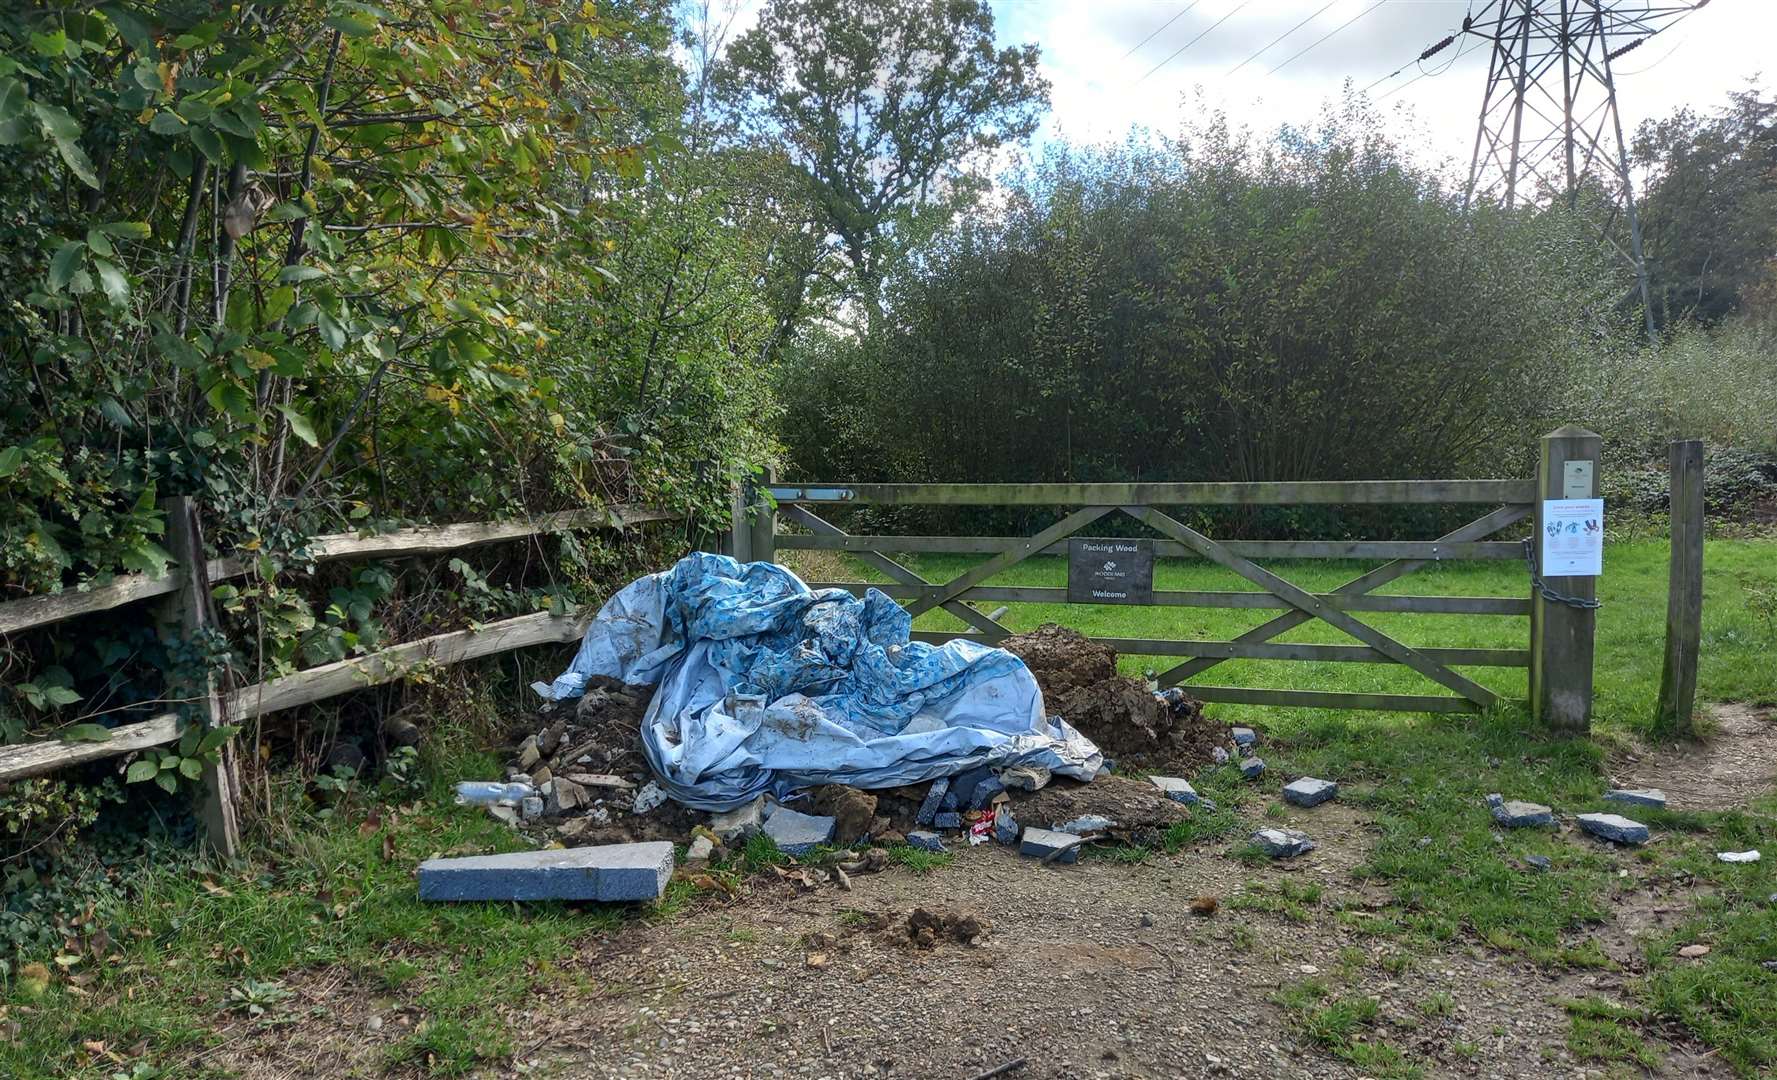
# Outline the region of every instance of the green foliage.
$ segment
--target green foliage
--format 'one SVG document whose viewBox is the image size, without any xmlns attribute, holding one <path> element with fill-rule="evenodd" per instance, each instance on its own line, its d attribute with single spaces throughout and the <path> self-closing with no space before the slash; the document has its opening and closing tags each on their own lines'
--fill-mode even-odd
<svg viewBox="0 0 1777 1080">
<path fill-rule="evenodd" d="M 807 477 L 946 481 L 1237 480 L 1522 474 L 1533 438 L 1550 425 L 1568 364 L 1611 326 L 1599 317 L 1613 280 L 1588 239 L 1564 216 L 1465 210 L 1381 131 L 1380 120 L 1355 101 L 1328 114 L 1319 128 L 1259 140 L 1213 120 L 1158 149 L 1054 150 L 1036 170 L 1009 183 L 1002 212 L 961 223 L 888 287 L 890 319 L 867 335 L 814 337 L 781 372 L 788 444 Z"/>
<path fill-rule="evenodd" d="M 1713 447 L 1728 447 L 1764 454 L 1765 484 L 1777 474 L 1768 457 L 1777 451 L 1777 376 L 1777 323 L 1734 320 L 1712 328 L 1687 323 L 1675 327 L 1657 344 L 1603 350 L 1589 365 L 1576 368 L 1568 408 L 1604 437 L 1608 454 L 1629 466 L 1665 460 L 1668 441 L 1681 437 L 1703 438 Z M 1710 460 L 1710 473 L 1729 470 L 1744 484 L 1746 471 L 1753 463 Z"/>
<path fill-rule="evenodd" d="M 1777 103 L 1757 88 L 1731 93 L 1726 107 L 1706 115 L 1687 107 L 1662 120 L 1645 122 L 1635 136 L 1634 156 L 1652 175 L 1641 196 L 1641 221 L 1656 321 L 1665 328 L 1692 318 L 1710 324 L 1736 312 L 1756 308 L 1769 311 L 1774 298 L 1771 253 L 1777 246 Z"/>
</svg>

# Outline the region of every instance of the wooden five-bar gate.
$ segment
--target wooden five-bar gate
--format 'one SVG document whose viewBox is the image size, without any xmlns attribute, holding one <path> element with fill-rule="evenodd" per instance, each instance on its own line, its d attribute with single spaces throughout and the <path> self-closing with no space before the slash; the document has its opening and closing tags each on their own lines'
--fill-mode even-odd
<svg viewBox="0 0 1777 1080">
<path fill-rule="evenodd" d="M 844 551 L 885 575 L 889 582 L 817 581 L 809 584 L 861 592 L 873 587 L 902 602 L 913 617 L 937 609 L 950 613 L 969 627 L 961 632 L 915 631 L 916 640 L 968 639 L 991 645 L 1012 633 L 1003 623 L 969 603 L 1070 602 L 1066 588 L 989 585 L 991 579 L 1030 556 L 1068 554 L 1068 541 L 1104 520 L 1127 514 L 1159 536 L 1151 542 L 1155 557 L 1199 557 L 1219 564 L 1258 587 L 1258 591 L 1153 591 L 1146 601 L 1160 606 L 1283 609 L 1283 613 L 1229 640 L 1098 639 L 1121 653 L 1184 658 L 1158 676 L 1166 685 L 1183 684 L 1194 697 L 1211 702 L 1425 712 L 1478 712 L 1497 703 L 1500 695 L 1456 670 L 1460 666 L 1530 668 L 1530 700 L 1535 713 L 1558 728 L 1585 729 L 1590 714 L 1594 578 L 1539 578 L 1525 567 L 1525 592 L 1517 596 L 1382 595 L 1377 589 L 1435 563 L 1463 560 L 1527 560 L 1524 542 L 1491 538 L 1528 520 L 1541 527 L 1542 500 L 1595 496 L 1600 440 L 1582 429 L 1564 428 L 1543 439 L 1539 476 L 1526 479 L 1222 483 L 996 484 L 760 484 L 737 496 L 733 551 L 742 560 L 771 560 L 780 548 Z M 1193 528 L 1163 508 L 1198 506 L 1380 505 L 1454 504 L 1490 507 L 1473 520 L 1434 539 L 1420 541 L 1218 540 Z M 851 535 L 820 515 L 833 508 L 867 505 L 1019 506 L 1080 507 L 1029 537 Z M 1226 660 L 1243 659 L 1404 664 L 1452 694 L 1385 694 L 1186 683 Z M 1358 617 L 1369 612 L 1529 616 L 1528 648 L 1440 648 L 1409 645 Z M 1388 561 L 1326 592 L 1312 592 L 1257 564 L 1259 559 L 1380 559 Z M 889 555 L 904 553 L 982 554 L 989 557 L 948 581 L 931 581 Z M 1274 639 L 1316 619 L 1344 633 L 1353 644 L 1280 643 Z M 779 521 L 807 532 L 779 532 Z"/>
</svg>

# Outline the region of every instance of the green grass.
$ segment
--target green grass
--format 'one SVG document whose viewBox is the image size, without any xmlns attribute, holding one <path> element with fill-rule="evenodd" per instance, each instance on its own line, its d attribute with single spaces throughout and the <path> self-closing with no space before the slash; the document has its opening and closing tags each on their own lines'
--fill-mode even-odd
<svg viewBox="0 0 1777 1080">
<path fill-rule="evenodd" d="M 1339 779 L 1344 802 L 1361 807 L 1376 831 L 1357 873 L 1383 887 L 1389 902 L 1379 910 L 1350 906 L 1268 878 L 1267 859 L 1252 861 L 1255 882 L 1230 904 L 1302 919 L 1332 918 L 1359 934 L 1365 950 L 1340 962 L 1353 970 L 1372 954 L 1381 970 L 1400 974 L 1424 951 L 1453 941 L 1503 950 L 1558 969 L 1608 965 L 1590 932 L 1620 889 L 1667 881 L 1701 897 L 1686 924 L 1647 945 L 1647 976 L 1631 986 L 1643 1019 L 1578 1011 L 1571 1018 L 1571 1051 L 1619 1066 L 1637 1062 L 1648 1025 L 1681 1024 L 1746 1077 L 1777 1067 L 1777 978 L 1759 965 L 1777 957 L 1777 852 L 1776 799 L 1733 814 L 1672 812 L 1642 815 L 1665 839 L 1639 856 L 1529 830 L 1498 833 L 1480 803 L 1489 790 L 1550 803 L 1565 812 L 1594 808 L 1605 784 L 1598 742 L 1551 739 L 1515 707 L 1472 718 L 1212 706 L 1212 715 L 1261 729 L 1270 770 L 1255 784 L 1222 767 L 1191 778 L 1220 809 L 1196 811 L 1156 842 L 1163 851 L 1213 844 L 1234 854 L 1285 778 L 1302 773 Z M 133 902 L 103 961 L 84 955 L 40 992 L 16 975 L 0 989 L 0 1030 L 18 1029 L 0 1043 L 0 1075 L 102 1077 L 128 1071 L 81 1048 L 99 1040 L 150 1066 L 173 1069 L 216 1041 L 218 1020 L 264 1012 L 254 1023 L 284 1023 L 302 999 L 280 996 L 312 979 L 346 977 L 349 994 L 392 995 L 423 1010 L 427 1022 L 372 1066 L 450 1076 L 486 1071 L 516 1050 L 502 1010 L 534 993 L 585 990 L 566 957 L 630 919 L 669 919 L 698 900 L 696 885 L 675 879 L 661 903 L 643 911 L 546 905 L 421 905 L 411 871 L 427 855 L 516 849 L 517 838 L 481 813 L 449 805 L 448 782 L 498 770 L 493 758 L 453 744 L 437 758 L 426 796 L 367 830 L 368 801 L 349 802 L 330 819 L 318 819 L 292 799 L 278 810 L 289 826 L 225 873 L 176 852 L 132 880 Z M 1651 724 L 1664 622 L 1664 542 L 1633 541 L 1608 548 L 1598 643 L 1597 725 L 1606 738 L 1643 737 Z M 1777 543 L 1713 540 L 1708 551 L 1701 698 L 1777 703 L 1777 631 L 1748 609 L 1743 582 L 1771 577 Z M 1374 1076 L 1418 1076 L 1419 1066 L 1374 1034 L 1375 1003 L 1312 983 L 1287 990 L 1285 1007 L 1309 1040 Z M 1005 621 L 1020 630 L 1053 620 L 1109 637 L 1229 638 L 1277 612 L 1014 604 Z M 1230 661 L 1213 670 L 1215 683 L 1402 693 L 1428 693 L 1424 680 L 1395 665 Z M 1412 644 L 1523 648 L 1524 619 L 1366 614 L 1364 619 Z M 1387 588 L 1398 593 L 1524 596 L 1523 568 L 1512 562 L 1433 567 Z M 1156 570 L 1166 589 L 1235 589 L 1247 587 L 1213 566 L 1167 560 Z M 762 836 L 710 872 L 719 884 L 787 860 Z M 1272 568 L 1307 588 L 1326 590 L 1368 565 L 1292 563 Z M 995 584 L 1060 585 L 1066 572 L 1060 560 L 1038 559 L 1000 575 Z M 1470 668 L 1467 673 L 1508 696 L 1523 694 L 1522 671 Z M 953 857 L 902 847 L 890 852 L 898 864 L 927 873 Z M 972 559 L 928 557 L 916 565 L 934 580 L 961 573 Z M 1761 847 L 1767 860 L 1747 867 L 1716 863 L 1713 851 Z M 1338 633 L 1310 623 L 1283 640 L 1339 642 Z M 1238 923 L 1225 932 L 1234 949 L 1254 949 L 1254 930 Z M 1713 947 L 1703 960 L 1678 959 L 1677 948 L 1696 941 Z M 1530 853 L 1551 857 L 1552 871 L 1534 875 L 1521 864 Z M 1127 671 L 1164 663 L 1153 657 L 1126 657 Z M 922 628 L 944 625 L 942 612 L 921 617 Z M 1133 848 L 1110 857 L 1144 859 L 1152 852 Z M 742 942 L 754 931 L 739 924 L 729 934 Z"/>
<path fill-rule="evenodd" d="M 1272 808 L 1254 814 L 1251 803 L 1294 774 L 1338 778 L 1344 801 L 1366 809 L 1379 835 L 1357 873 L 1387 886 L 1392 902 L 1380 911 L 1334 908 L 1333 917 L 1369 938 L 1398 941 L 1378 961 L 1387 970 L 1406 970 L 1417 951 L 1461 940 L 1520 955 L 1550 968 L 1605 968 L 1613 965 L 1592 934 L 1618 891 L 1676 873 L 1707 885 L 1691 923 L 1648 946 L 1648 975 L 1633 986 L 1652 1018 L 1686 1027 L 1744 1076 L 1760 1075 L 1777 1066 L 1777 978 L 1760 964 L 1777 957 L 1777 850 L 1777 796 L 1759 799 L 1743 813 L 1647 812 L 1639 815 L 1666 840 L 1635 856 L 1538 830 L 1498 831 L 1480 805 L 1487 791 L 1548 803 L 1565 813 L 1601 808 L 1605 744 L 1651 738 L 1663 646 L 1667 550 L 1663 537 L 1614 543 L 1607 547 L 1596 643 L 1594 740 L 1553 740 L 1514 705 L 1474 718 L 1212 705 L 1212 716 L 1260 729 L 1271 769 L 1255 786 L 1217 768 L 1192 779 L 1223 808 L 1177 827 L 1165 848 L 1244 834 L 1254 821 L 1278 816 Z M 1707 546 L 1699 700 L 1777 704 L 1777 628 L 1758 611 L 1750 589 L 1777 576 L 1777 541 L 1711 540 Z M 1018 631 L 1053 621 L 1099 636 L 1226 640 L 1274 616 L 1277 611 L 1014 603 L 1001 621 Z M 1418 694 L 1442 691 L 1401 665 L 1225 661 L 1196 680 L 1223 685 Z M 1364 613 L 1360 618 L 1408 644 L 1440 647 L 1525 648 L 1528 620 L 1515 617 Z M 1392 594 L 1524 596 L 1526 572 L 1516 561 L 1431 566 L 1380 590 Z M 1356 1064 L 1387 1076 L 1412 1073 L 1391 1047 L 1346 1041 L 1356 1004 L 1336 1003 L 1304 1021 L 1310 1033 Z M 1574 1016 L 1573 1052 L 1605 1062 L 1639 1062 L 1647 1051 L 1620 1017 Z M 1201 560 L 1163 560 L 1156 566 L 1156 589 L 1250 590 L 1252 585 Z M 1367 570 L 1373 563 L 1286 562 L 1268 567 L 1301 587 L 1323 592 Z M 1057 586 L 1065 584 L 1065 560 L 1036 557 L 993 577 L 990 585 Z M 1312 915 L 1307 904 L 1250 887 L 1233 904 L 1297 918 Z M 1463 673 L 1513 700 L 1526 694 L 1521 669 L 1464 668 Z M 952 579 L 979 561 L 968 556 L 916 556 L 908 563 L 930 580 Z M 1349 644 L 1349 639 L 1322 623 L 1308 623 L 1277 641 Z M 1713 851 L 1751 847 L 1766 850 L 1767 860 L 1749 867 L 1717 863 Z M 1175 658 L 1124 656 L 1119 663 L 1127 674 L 1168 666 Z M 1710 942 L 1714 951 L 1701 961 L 1677 959 L 1677 946 L 1695 940 Z M 1268 860 L 1238 838 L 1228 852 L 1261 872 Z M 953 617 L 939 611 L 920 616 L 921 629 L 959 629 Z M 1550 873 L 1532 873 L 1522 861 L 1528 854 L 1550 857 Z"/>
<path fill-rule="evenodd" d="M 112 1076 L 118 1066 L 83 1050 L 83 1043 L 99 1041 L 114 1049 L 141 1047 L 139 1060 L 181 1076 L 175 1064 L 218 1039 L 212 1025 L 260 1006 L 259 1023 L 283 1023 L 296 1005 L 282 995 L 306 976 L 337 972 L 358 986 L 350 994 L 393 993 L 422 1010 L 427 1020 L 375 1067 L 410 1062 L 435 1075 L 463 1075 L 516 1050 L 503 1009 L 533 993 L 579 988 L 579 978 L 563 964 L 582 943 L 617 928 L 627 919 L 657 917 L 656 911 L 553 904 L 424 904 L 417 899 L 413 875 L 415 863 L 434 854 L 506 851 L 523 847 L 512 831 L 478 811 L 451 805 L 444 777 L 410 810 L 381 809 L 382 828 L 368 827 L 370 802 L 350 800 L 325 819 L 292 804 L 280 810 L 296 819 L 278 842 L 257 845 L 234 869 L 211 868 L 177 852 L 137 880 L 126 926 L 102 960 L 86 955 L 68 971 L 87 985 L 57 977 L 40 997 L 18 980 L 6 987 L 6 1014 L 20 1025 L 16 1036 L 0 1044 L 0 1075 L 9 1077 Z M 492 760 L 461 761 L 465 774 L 493 767 Z"/>
<path fill-rule="evenodd" d="M 1651 726 L 1663 647 L 1667 550 L 1663 538 L 1609 544 L 1599 591 L 1595 713 L 1600 727 L 1642 732 Z M 1777 675 L 1764 658 L 1777 643 L 1777 630 L 1748 607 L 1747 582 L 1772 579 L 1777 559 L 1777 540 L 1713 540 L 1707 544 L 1702 660 L 1699 682 L 1711 699 L 1777 703 Z M 1017 631 L 1056 621 L 1093 636 L 1227 640 L 1281 613 L 1277 610 L 1014 603 L 1001 621 Z M 1443 693 L 1441 688 L 1402 666 L 1300 661 L 1229 660 L 1198 677 L 1196 681 L 1231 686 L 1268 686 L 1382 693 Z M 1475 648 L 1526 648 L 1529 621 L 1524 617 L 1360 613 L 1360 619 L 1413 646 Z M 1522 597 L 1529 594 L 1525 568 L 1516 560 L 1432 565 L 1381 588 L 1380 595 L 1453 595 Z M 1165 590 L 1255 591 L 1256 587 L 1221 567 L 1199 560 L 1163 559 L 1156 563 L 1155 588 Z M 1311 591 L 1327 591 L 1379 564 L 1342 561 L 1285 561 L 1268 563 L 1266 568 Z M 1065 586 L 1067 565 L 1061 557 L 1036 557 L 1020 563 L 984 582 L 996 586 Z M 918 555 L 904 561 L 928 579 L 941 581 L 956 577 L 981 561 L 972 556 Z M 1502 694 L 1521 700 L 1527 691 L 1523 669 L 1461 668 L 1462 673 Z M 1352 640 L 1327 625 L 1312 621 L 1276 639 L 1280 642 L 1350 644 Z M 1226 705 L 1216 711 L 1233 723 L 1274 722 L 1279 712 L 1265 707 Z M 931 611 L 916 620 L 920 629 L 959 630 L 964 626 L 947 612 Z M 1131 675 L 1151 666 L 1162 670 L 1180 658 L 1126 656 L 1120 666 Z M 853 563 L 858 580 L 885 581 L 880 573 Z"/>
</svg>

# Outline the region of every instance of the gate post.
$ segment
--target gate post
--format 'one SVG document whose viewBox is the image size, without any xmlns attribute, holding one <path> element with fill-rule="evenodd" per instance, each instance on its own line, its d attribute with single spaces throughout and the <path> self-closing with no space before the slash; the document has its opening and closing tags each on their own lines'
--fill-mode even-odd
<svg viewBox="0 0 1777 1080">
<path fill-rule="evenodd" d="M 752 510 L 750 552 L 752 561 L 775 562 L 776 508 L 765 488 L 776 481 L 775 469 L 768 466 L 763 471 L 759 480 L 752 486 Z"/>
<path fill-rule="evenodd" d="M 739 562 L 774 561 L 776 517 L 775 507 L 763 489 L 775 480 L 775 470 L 766 467 L 759 480 L 748 478 L 735 487 L 733 495 L 729 553 Z"/>
<path fill-rule="evenodd" d="M 1670 447 L 1670 543 L 1669 588 L 1665 653 L 1655 728 L 1688 736 L 1694 734 L 1693 715 L 1698 668 L 1703 594 L 1704 536 L 1704 445 L 1701 439 L 1674 440 Z"/>
<path fill-rule="evenodd" d="M 750 481 L 745 480 L 735 485 L 731 493 L 731 526 L 728 537 L 727 554 L 742 563 L 751 561 L 751 531 L 748 520 L 748 512 L 751 494 Z"/>
<path fill-rule="evenodd" d="M 1590 576 L 1570 577 L 1543 578 L 1544 589 L 1532 589 L 1530 703 L 1533 717 L 1561 733 L 1582 734 L 1589 730 L 1593 696 L 1595 609 L 1546 598 L 1545 590 L 1582 602 L 1596 600 L 1596 579 Z M 1574 425 L 1565 425 L 1541 438 L 1534 513 L 1533 556 L 1540 556 L 1546 500 L 1597 497 L 1602 441 L 1599 435 Z"/>
</svg>

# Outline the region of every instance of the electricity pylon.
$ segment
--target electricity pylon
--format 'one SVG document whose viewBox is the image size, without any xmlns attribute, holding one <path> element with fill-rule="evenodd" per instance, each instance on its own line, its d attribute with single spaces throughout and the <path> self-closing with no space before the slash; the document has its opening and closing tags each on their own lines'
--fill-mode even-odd
<svg viewBox="0 0 1777 1080">
<path fill-rule="evenodd" d="M 1543 202 L 1561 198 L 1577 208 L 1582 186 L 1592 185 L 1602 204 L 1601 236 L 1633 268 L 1650 338 L 1654 332 L 1649 283 L 1611 63 L 1710 0 L 1682 3 L 1647 0 L 1486 0 L 1464 20 L 1462 32 L 1492 42 L 1491 58 L 1468 183 L 1467 198 L 1498 198 L 1509 208 L 1521 200 Z M 1628 248 L 1615 235 L 1619 213 L 1627 223 Z"/>
</svg>

